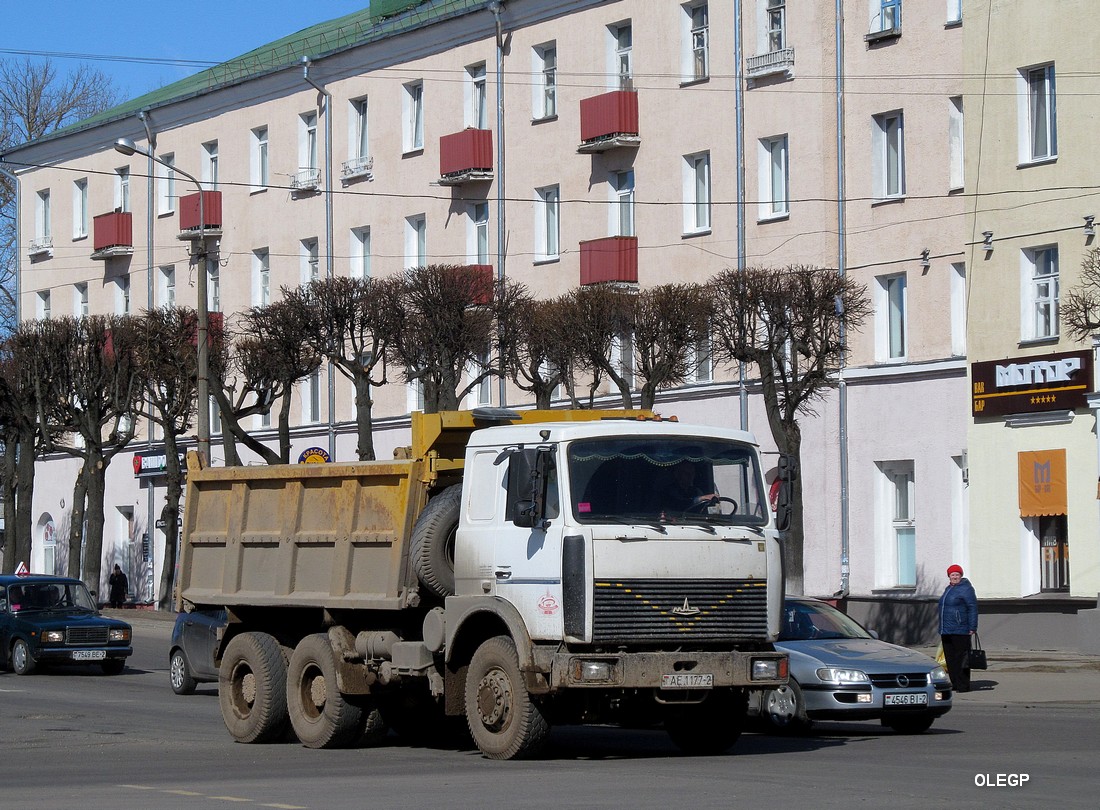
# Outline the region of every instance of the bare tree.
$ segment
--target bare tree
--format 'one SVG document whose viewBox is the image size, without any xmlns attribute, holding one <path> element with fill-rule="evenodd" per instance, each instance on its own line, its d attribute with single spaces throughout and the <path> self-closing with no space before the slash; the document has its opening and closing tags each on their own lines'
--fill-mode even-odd
<svg viewBox="0 0 1100 810">
<path fill-rule="evenodd" d="M 716 356 L 753 365 L 759 373 L 763 399 L 772 437 L 779 451 L 794 458 L 797 469 L 801 447 L 800 415 L 813 414 L 813 406 L 835 384 L 835 375 L 843 356 L 845 330 L 858 329 L 869 313 L 870 306 L 865 288 L 837 271 L 808 266 L 791 266 L 783 268 L 750 268 L 743 270 L 726 270 L 714 277 L 709 285 L 715 308 L 713 323 Z M 791 495 L 792 519 L 784 541 L 788 592 L 802 593 L 804 535 L 801 478 L 794 478 Z"/>
<path fill-rule="evenodd" d="M 562 311 L 562 328 L 572 342 L 576 360 L 576 372 L 591 374 L 586 407 L 592 407 L 594 394 L 606 376 L 621 396 L 623 408 L 630 409 L 634 407 L 631 374 L 633 363 L 632 337 L 634 293 L 612 285 L 600 284 L 576 288 L 567 295 L 567 304 Z M 614 362 L 617 354 L 620 362 Z"/>
<path fill-rule="evenodd" d="M 1069 291 L 1062 302 L 1061 311 L 1062 317 L 1072 336 L 1083 341 L 1087 341 L 1100 331 L 1100 248 L 1093 248 L 1086 253 L 1082 261 L 1080 282 Z"/>
<path fill-rule="evenodd" d="M 0 152 L 41 137 L 57 129 L 106 109 L 115 103 L 116 93 L 111 80 L 106 74 L 83 65 L 61 77 L 51 59 L 37 60 L 26 58 L 21 60 L 0 60 Z M 9 332 L 14 328 L 15 304 L 15 243 L 14 185 L 5 175 L 0 175 L 0 331 Z"/>
<path fill-rule="evenodd" d="M 515 321 L 516 339 L 513 345 L 513 355 L 506 364 L 513 380 L 519 389 L 533 394 L 537 408 L 550 409 L 555 389 L 561 384 L 572 391 L 572 370 L 575 364 L 575 346 L 563 327 L 563 316 L 567 301 L 563 298 L 551 299 L 529 299 L 518 307 Z"/>
<path fill-rule="evenodd" d="M 636 364 L 635 373 L 642 382 L 640 389 L 640 408 L 652 410 L 659 390 L 683 383 L 693 377 L 701 363 L 709 360 L 707 344 L 711 310 L 710 296 L 706 288 L 693 284 L 666 284 L 642 290 L 634 300 L 632 330 Z"/>
</svg>

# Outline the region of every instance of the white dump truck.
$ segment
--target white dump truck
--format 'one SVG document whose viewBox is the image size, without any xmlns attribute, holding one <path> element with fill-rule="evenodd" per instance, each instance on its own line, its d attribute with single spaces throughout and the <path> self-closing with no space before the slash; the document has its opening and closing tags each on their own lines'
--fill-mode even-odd
<svg viewBox="0 0 1100 810">
<path fill-rule="evenodd" d="M 289 726 L 304 745 L 320 748 L 356 745 L 371 719 L 380 717 L 398 733 L 429 739 L 464 719 L 475 744 L 488 758 L 509 759 L 537 754 L 554 723 L 661 724 L 683 750 L 703 753 L 729 749 L 743 730 L 747 691 L 785 684 L 787 660 L 773 649 L 783 600 L 782 560 L 757 448 L 751 435 L 735 430 L 693 427 L 633 411 L 482 411 L 412 415 L 412 444 L 389 461 L 212 468 L 190 455 L 177 602 L 179 610 L 225 608 L 229 619 L 215 650 L 222 716 L 231 736 L 242 743 L 282 739 Z"/>
</svg>

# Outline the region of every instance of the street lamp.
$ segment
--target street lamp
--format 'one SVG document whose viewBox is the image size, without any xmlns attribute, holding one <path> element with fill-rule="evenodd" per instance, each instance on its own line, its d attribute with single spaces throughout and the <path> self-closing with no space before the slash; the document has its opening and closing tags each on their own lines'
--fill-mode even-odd
<svg viewBox="0 0 1100 810">
<path fill-rule="evenodd" d="M 205 231 L 204 190 L 199 180 L 192 175 L 167 162 L 148 151 L 138 148 L 130 138 L 118 138 L 114 145 L 115 150 L 126 156 L 137 154 L 144 156 L 183 176 L 195 184 L 198 190 L 199 210 L 199 233 L 200 247 L 196 255 L 199 265 L 197 276 L 198 315 L 197 336 L 197 368 L 196 395 L 198 402 L 197 414 L 198 450 L 205 461 L 210 459 L 209 377 L 208 337 L 209 309 L 208 305 Z"/>
</svg>

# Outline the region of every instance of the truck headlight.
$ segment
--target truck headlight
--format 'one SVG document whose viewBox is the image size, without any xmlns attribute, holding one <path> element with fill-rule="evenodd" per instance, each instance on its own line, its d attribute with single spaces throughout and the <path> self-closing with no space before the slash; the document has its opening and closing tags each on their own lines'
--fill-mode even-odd
<svg viewBox="0 0 1100 810">
<path fill-rule="evenodd" d="M 128 628 L 111 628 L 109 632 L 109 641 L 114 642 L 129 642 L 131 637 L 131 630 Z"/>
<path fill-rule="evenodd" d="M 41 632 L 40 639 L 42 643 L 62 643 L 64 640 L 64 630 L 45 630 Z"/>
<path fill-rule="evenodd" d="M 614 662 L 610 660 L 592 660 L 574 659 L 572 667 L 573 671 L 573 681 L 577 683 L 605 683 L 613 681 Z"/>
<path fill-rule="evenodd" d="M 865 673 L 858 670 L 835 668 L 819 668 L 816 672 L 818 678 L 823 682 L 837 684 L 864 684 L 869 683 L 869 679 Z"/>
<path fill-rule="evenodd" d="M 783 658 L 779 659 L 772 658 L 770 659 L 752 659 L 751 680 L 778 680 L 786 677 L 786 668 L 787 659 Z"/>
</svg>

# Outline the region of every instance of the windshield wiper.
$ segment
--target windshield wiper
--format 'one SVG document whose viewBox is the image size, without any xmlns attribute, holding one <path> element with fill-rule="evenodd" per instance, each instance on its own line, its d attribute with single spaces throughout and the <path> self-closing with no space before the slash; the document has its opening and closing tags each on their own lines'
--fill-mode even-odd
<svg viewBox="0 0 1100 810">
<path fill-rule="evenodd" d="M 595 518 L 604 522 L 620 525 L 643 525 L 653 529 L 663 534 L 667 533 L 665 526 L 651 518 L 641 518 L 636 516 L 624 515 L 589 515 L 589 519 Z"/>
</svg>

